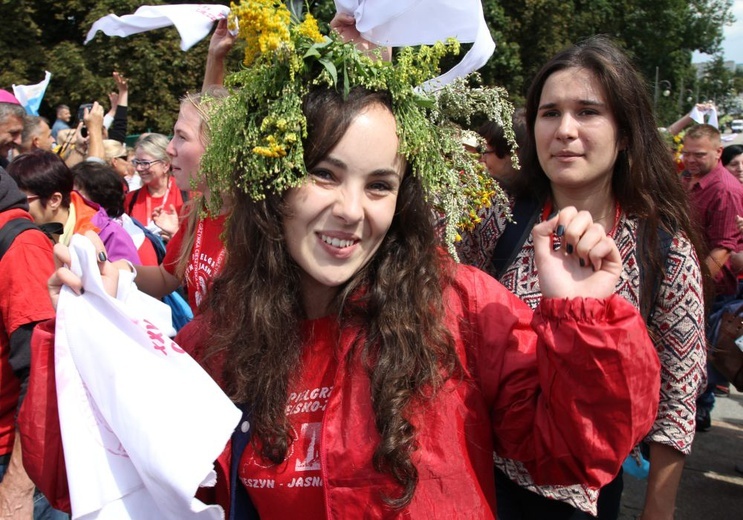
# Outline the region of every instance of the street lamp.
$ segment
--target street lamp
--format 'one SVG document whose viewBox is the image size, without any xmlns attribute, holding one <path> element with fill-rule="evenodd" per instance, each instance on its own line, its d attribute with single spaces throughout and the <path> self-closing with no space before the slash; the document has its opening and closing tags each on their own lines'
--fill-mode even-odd
<svg viewBox="0 0 743 520">
<path fill-rule="evenodd" d="M 660 80 L 660 85 L 663 90 L 662 91 L 662 95 L 667 98 L 670 94 L 671 85 L 670 81 L 666 80 Z"/>
<path fill-rule="evenodd" d="M 670 81 L 666 80 L 659 80 L 659 69 L 660 68 L 656 67 L 654 97 L 654 108 L 657 108 L 659 94 L 660 92 L 660 88 L 663 88 L 662 92 L 664 97 L 668 97 L 670 95 L 671 85 Z"/>
</svg>

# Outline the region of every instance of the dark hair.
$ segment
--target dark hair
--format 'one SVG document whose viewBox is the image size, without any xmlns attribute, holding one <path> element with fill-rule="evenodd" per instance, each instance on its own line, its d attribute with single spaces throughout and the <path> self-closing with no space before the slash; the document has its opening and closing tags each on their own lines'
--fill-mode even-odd
<svg viewBox="0 0 743 520">
<path fill-rule="evenodd" d="M 70 194 L 73 189 L 73 177 L 71 171 L 60 157 L 49 151 L 38 149 L 18 156 L 8 165 L 7 170 L 20 189 L 38 196 L 42 205 L 46 206 L 48 200 L 56 191 L 62 195 L 61 207 L 68 208 L 70 203 Z"/>
<path fill-rule="evenodd" d="M 743 153 L 743 145 L 731 145 L 724 148 L 721 155 L 721 161 L 723 166 L 727 166 L 734 158 Z"/>
<path fill-rule="evenodd" d="M 124 203 L 125 195 L 123 179 L 116 173 L 110 165 L 89 161 L 84 161 L 77 164 L 71 169 L 74 179 L 75 189 L 84 191 L 88 199 L 98 204 L 105 209 L 109 217 L 116 218 L 124 214 Z"/>
<path fill-rule="evenodd" d="M 380 441 L 373 456 L 375 470 L 390 474 L 403 490 L 397 498 L 385 497 L 385 501 L 397 508 L 410 503 L 418 481 L 418 472 L 410 457 L 416 448 L 415 429 L 410 420 L 411 408 L 431 398 L 446 378 L 458 373 L 459 366 L 452 337 L 445 325 L 442 292 L 450 277 L 438 249 L 430 212 L 419 179 L 408 171 L 401 182 L 393 223 L 374 257 L 339 290 L 334 303 L 343 330 L 356 338 L 352 350 L 356 355 L 349 365 L 366 371 L 370 380 L 371 400 Z M 300 323 L 305 314 L 298 289 L 301 271 L 288 252 L 282 226 L 288 210 L 281 195 L 268 193 L 265 200 L 255 201 L 237 187 L 233 194 L 233 209 L 226 236 L 227 258 L 224 268 L 209 291 L 204 309 L 211 319 L 211 351 L 207 359 L 229 359 L 217 375 L 235 402 L 250 402 L 255 430 L 264 457 L 277 463 L 284 459 L 291 441 L 285 409 L 291 377 L 301 370 Z M 308 136 L 305 142 L 305 165 L 308 170 L 321 161 L 343 136 L 356 115 L 375 103 L 391 110 L 390 95 L 354 87 L 346 97 L 330 89 L 315 89 L 304 99 L 303 110 L 307 119 Z"/>
<path fill-rule="evenodd" d="M 706 256 L 698 230 L 689 212 L 690 205 L 686 193 L 678 179 L 672 157 L 654 121 L 646 116 L 653 113 L 648 86 L 628 56 L 606 36 L 595 36 L 558 53 L 540 69 L 528 90 L 525 109 L 528 134 L 521 159 L 523 168 L 514 181 L 513 194 L 544 199 L 551 194 L 550 182 L 538 160 L 534 132 L 542 91 L 549 77 L 556 72 L 572 68 L 584 69 L 591 73 L 601 87 L 609 108 L 615 119 L 623 149 L 618 153 L 612 177 L 613 194 L 625 213 L 640 219 L 638 247 L 643 248 L 642 261 L 649 267 L 645 272 L 662 274 L 665 270 L 658 244 L 658 228 L 662 227 L 672 234 L 681 231 L 690 239 L 700 259 Z M 655 276 L 646 276 L 641 292 L 641 309 L 649 308 Z M 700 261 L 701 270 L 705 272 L 705 265 Z"/>
<path fill-rule="evenodd" d="M 512 153 L 512 149 L 504 134 L 504 129 L 494 121 L 487 121 L 479 127 L 477 132 L 482 136 L 491 147 L 498 158 L 502 158 Z M 523 109 L 517 109 L 512 118 L 512 124 L 516 143 L 520 149 L 522 148 L 527 135 L 527 131 L 525 119 L 525 114 Z"/>
</svg>

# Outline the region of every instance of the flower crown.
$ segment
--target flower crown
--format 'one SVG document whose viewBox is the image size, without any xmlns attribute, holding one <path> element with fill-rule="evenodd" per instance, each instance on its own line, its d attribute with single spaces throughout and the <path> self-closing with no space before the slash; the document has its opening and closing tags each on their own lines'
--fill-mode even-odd
<svg viewBox="0 0 743 520">
<path fill-rule="evenodd" d="M 235 185 L 254 199 L 261 200 L 269 190 L 278 193 L 301 184 L 306 177 L 303 141 L 307 134 L 307 123 L 301 108 L 303 98 L 313 86 L 326 86 L 347 93 L 355 86 L 390 91 L 401 153 L 411 165 L 413 174 L 421 180 L 429 201 L 445 219 L 444 238 L 452 253 L 459 229 L 470 229 L 478 222 L 477 211 L 495 200 L 505 201 L 505 195 L 473 154 L 463 148 L 459 123 L 469 125 L 473 115 L 481 115 L 503 126 L 509 139 L 514 142 L 511 120 L 514 110 L 502 88 L 470 88 L 464 77 L 429 94 L 415 87 L 439 75 L 440 58 L 450 53 L 459 53 L 459 44 L 453 39 L 443 43 L 400 50 L 392 63 L 360 51 L 351 43 L 344 43 L 337 34 L 322 36 L 314 17 L 307 13 L 301 22 L 292 15 L 284 4 L 275 0 L 242 0 L 240 4 L 231 4 L 231 23 L 239 26 L 239 36 L 247 41 L 243 69 L 229 75 L 224 83 L 232 92 L 210 115 L 211 141 L 201 162 L 212 194 L 225 193 Z"/>
</svg>

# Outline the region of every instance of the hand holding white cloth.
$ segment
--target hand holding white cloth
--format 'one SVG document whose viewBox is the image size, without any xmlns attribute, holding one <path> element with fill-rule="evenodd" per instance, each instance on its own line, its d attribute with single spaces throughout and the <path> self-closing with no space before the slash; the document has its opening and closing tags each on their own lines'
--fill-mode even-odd
<svg viewBox="0 0 743 520">
<path fill-rule="evenodd" d="M 697 123 L 700 124 L 705 124 L 705 115 L 707 115 L 708 119 L 707 123 L 716 128 L 718 128 L 718 118 L 716 108 L 710 104 L 704 108 L 700 109 L 700 105 L 695 105 L 688 116 Z"/>
<path fill-rule="evenodd" d="M 209 33 L 215 21 L 228 16 L 229 6 L 219 5 L 197 4 L 179 4 L 173 5 L 143 6 L 137 9 L 134 14 L 130 15 L 119 16 L 112 14 L 102 17 L 93 24 L 86 37 L 85 44 L 92 40 L 98 30 L 109 36 L 118 36 L 123 37 L 151 30 L 175 25 L 181 37 L 181 50 L 186 51 Z"/>
<path fill-rule="evenodd" d="M 57 307 L 55 361 L 59 416 L 66 462 L 73 519 L 222 519 L 224 514 L 220 506 L 208 506 L 193 497 L 200 485 L 213 485 L 215 478 L 213 463 L 224 448 L 242 415 L 200 366 L 169 339 L 170 311 L 166 305 L 138 291 L 132 282 L 133 274 L 121 271 L 116 299 L 105 294 L 92 243 L 84 236 L 74 235 L 70 246 L 71 270 L 82 277 L 84 294 L 78 295 L 64 286 Z"/>
<path fill-rule="evenodd" d="M 376 45 L 396 47 L 430 44 L 453 37 L 463 43 L 475 42 L 470 50 L 457 65 L 441 76 L 425 83 L 422 87 L 425 90 L 435 89 L 482 67 L 494 52 L 495 44 L 485 21 L 481 0 L 335 0 L 337 12 L 352 14 L 356 21 L 356 26 L 362 36 Z"/>
</svg>

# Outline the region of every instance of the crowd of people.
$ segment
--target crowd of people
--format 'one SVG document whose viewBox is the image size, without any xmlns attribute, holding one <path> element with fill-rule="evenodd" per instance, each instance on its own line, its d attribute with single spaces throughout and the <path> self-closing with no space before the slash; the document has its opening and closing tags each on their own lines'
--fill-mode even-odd
<svg viewBox="0 0 743 520">
<path fill-rule="evenodd" d="M 59 105 L 54 123 L 27 114 L 8 92 L 0 93 L 0 335 L 0 506 L 16 510 L 19 518 L 64 518 L 70 504 L 53 463 L 63 457 L 35 425 L 15 420 L 29 386 L 54 386 L 54 370 L 31 372 L 31 349 L 54 348 L 54 311 L 63 285 L 82 295 L 82 279 L 71 271 L 68 247 L 74 234 L 85 234 L 96 247 L 99 271 L 108 287 L 116 287 L 121 271 L 132 272 L 138 290 L 160 299 L 181 291 L 195 317 L 175 337 L 244 413 L 248 443 L 228 445 L 216 462 L 217 486 L 198 496 L 223 506 L 230 518 L 345 518 L 368 517 L 542 519 L 619 518 L 624 461 L 650 460 L 643 519 L 672 519 L 682 470 L 696 432 L 709 430 L 714 395 L 723 395 L 728 382 L 706 360 L 706 318 L 739 295 L 739 277 L 743 269 L 743 146 L 721 147 L 720 132 L 708 123 L 687 127 L 683 139 L 684 172 L 679 176 L 661 131 L 646 119 L 653 107 L 645 83 L 630 58 L 607 37 L 593 37 L 559 52 L 541 68 L 508 125 L 489 120 L 477 128 L 480 145 L 463 155 L 505 191 L 508 204 L 483 204 L 454 247 L 459 263 L 441 240 L 441 214 L 431 205 L 448 194 L 434 191 L 423 171 L 449 168 L 456 155 L 421 158 L 402 133 L 415 83 L 393 92 L 358 78 L 396 63 L 386 48 L 380 54 L 357 30 L 352 16 L 337 14 L 330 26 L 338 33 L 325 45 L 368 69 L 329 85 L 325 66 L 270 74 L 266 82 L 300 73 L 311 87 L 298 101 L 304 121 L 301 178 L 296 184 L 272 182 L 282 171 L 250 172 L 261 197 L 246 188 L 241 156 L 229 158 L 233 174 L 217 191 L 202 163 L 232 93 L 223 87 L 225 59 L 237 38 L 222 19 L 212 36 L 202 92 L 183 96 L 172 135 L 144 133 L 130 149 L 125 144 L 129 90 L 127 79 L 117 72 L 108 114 L 98 102 L 83 108 L 73 128 L 69 106 Z M 257 97 L 248 119 L 276 125 L 270 101 Z M 289 396 L 319 394 L 317 407 L 293 407 Z M 439 136 L 441 122 L 418 118 L 419 131 Z M 293 485 L 306 477 L 318 477 L 304 488 Z M 25 470 L 22 454 L 35 453 Z M 297 141 L 285 141 L 281 158 Z"/>
</svg>

